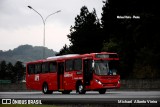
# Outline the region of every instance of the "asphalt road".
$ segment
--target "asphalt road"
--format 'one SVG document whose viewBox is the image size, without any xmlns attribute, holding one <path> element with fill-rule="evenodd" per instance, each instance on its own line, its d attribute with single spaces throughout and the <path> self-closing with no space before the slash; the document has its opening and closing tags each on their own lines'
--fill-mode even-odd
<svg viewBox="0 0 160 107">
<path fill-rule="evenodd" d="M 83 95 L 80 95 L 75 92 L 71 92 L 70 94 L 66 95 L 62 94 L 59 92 L 55 92 L 52 94 L 47 94 L 49 95 L 44 94 L 41 92 L 0 92 L 0 99 L 5 99 L 26 100 L 41 100 L 42 102 L 42 104 L 47 104 L 64 103 L 97 103 L 95 104 L 102 103 L 115 103 L 120 104 L 118 103 L 129 104 L 153 104 L 160 105 L 160 91 L 107 91 L 106 94 L 99 94 L 98 92 L 90 91 Z M 2 103 L 2 100 L 1 101 L 0 103 Z"/>
</svg>

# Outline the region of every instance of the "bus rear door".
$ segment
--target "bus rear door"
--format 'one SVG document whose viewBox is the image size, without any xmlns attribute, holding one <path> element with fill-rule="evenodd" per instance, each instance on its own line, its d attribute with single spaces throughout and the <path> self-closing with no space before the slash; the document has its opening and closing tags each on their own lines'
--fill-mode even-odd
<svg viewBox="0 0 160 107">
<path fill-rule="evenodd" d="M 64 89 L 64 62 L 58 62 L 58 74 L 57 72 L 58 76 L 57 80 L 58 84 L 57 82 L 58 86 L 58 90 L 60 91 L 63 91 Z"/>
</svg>

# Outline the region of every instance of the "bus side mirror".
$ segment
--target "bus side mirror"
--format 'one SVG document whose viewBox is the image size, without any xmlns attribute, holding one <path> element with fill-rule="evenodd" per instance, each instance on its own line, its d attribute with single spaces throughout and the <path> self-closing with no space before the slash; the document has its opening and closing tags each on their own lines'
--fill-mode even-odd
<svg viewBox="0 0 160 107">
<path fill-rule="evenodd" d="M 94 71 L 95 64 L 94 59 L 92 62 L 92 68 Z"/>
</svg>

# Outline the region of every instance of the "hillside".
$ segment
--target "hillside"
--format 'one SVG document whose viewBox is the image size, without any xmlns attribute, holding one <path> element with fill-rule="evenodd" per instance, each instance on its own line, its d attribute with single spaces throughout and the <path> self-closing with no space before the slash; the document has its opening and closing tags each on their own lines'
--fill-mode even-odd
<svg viewBox="0 0 160 107">
<path fill-rule="evenodd" d="M 22 45 L 12 50 L 4 51 L 0 50 L 0 61 L 5 60 L 6 62 L 10 62 L 15 63 L 17 61 L 26 62 L 35 60 L 42 59 L 42 58 L 43 47 L 41 46 L 36 46 L 34 47 L 30 45 Z M 56 52 L 51 49 L 45 48 L 45 57 L 55 56 L 54 55 L 58 52 Z"/>
</svg>

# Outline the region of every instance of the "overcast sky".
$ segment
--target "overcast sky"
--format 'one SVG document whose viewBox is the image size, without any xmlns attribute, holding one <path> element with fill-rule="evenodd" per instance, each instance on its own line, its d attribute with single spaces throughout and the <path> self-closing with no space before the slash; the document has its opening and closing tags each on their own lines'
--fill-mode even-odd
<svg viewBox="0 0 160 107">
<path fill-rule="evenodd" d="M 98 17 L 101 18 L 102 8 L 103 5 L 102 0 L 0 0 L 0 50 L 7 50 L 16 48 L 17 46 L 27 44 L 35 46 L 42 46 L 43 44 L 43 25 L 41 17 L 35 12 L 27 7 L 29 5 L 33 7 L 36 10 L 45 18 L 50 14 L 59 10 L 61 10 L 62 11 L 49 17 L 46 22 L 46 47 L 53 50 L 58 52 L 65 44 L 69 45 L 70 43 L 68 39 L 67 38 L 68 33 L 69 35 L 70 26 L 74 24 L 75 18 L 80 12 L 81 7 L 85 5 L 86 6 L 87 6 L 90 12 L 95 8 L 97 13 Z"/>
</svg>

